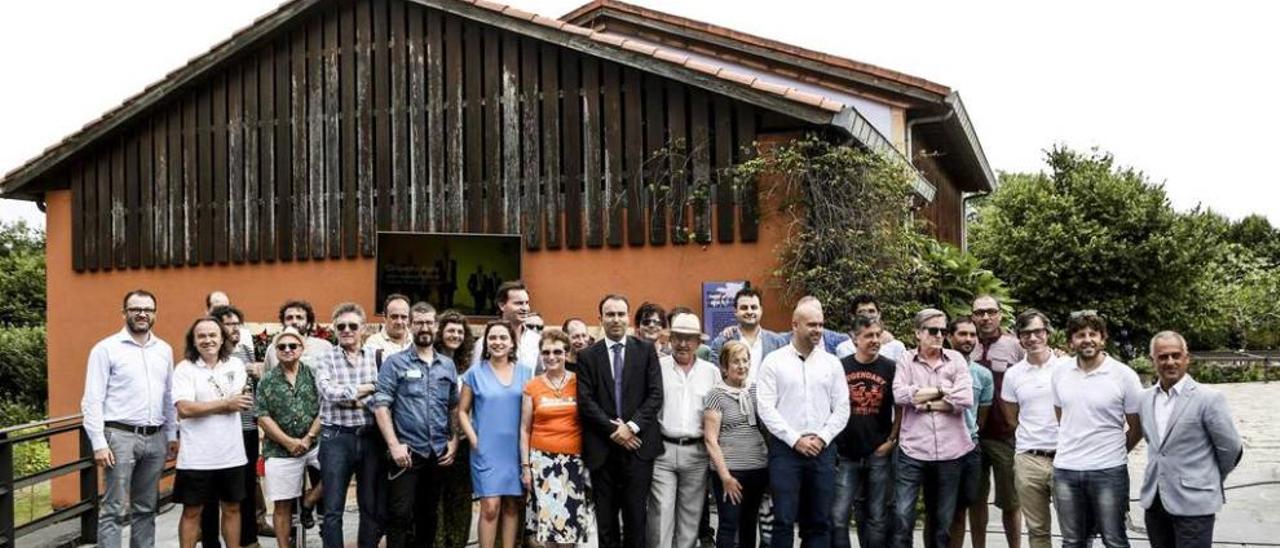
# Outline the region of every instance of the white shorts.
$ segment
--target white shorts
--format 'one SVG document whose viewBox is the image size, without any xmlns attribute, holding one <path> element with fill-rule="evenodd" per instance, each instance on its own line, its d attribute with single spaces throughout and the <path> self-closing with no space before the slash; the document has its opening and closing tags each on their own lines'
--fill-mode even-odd
<svg viewBox="0 0 1280 548">
<path fill-rule="evenodd" d="M 318 470 L 320 466 L 318 458 L 318 448 L 313 448 L 303 456 L 297 457 L 273 457 L 265 460 L 264 498 L 270 502 L 293 499 L 301 496 L 303 477 L 305 467 L 309 466 Z"/>
</svg>

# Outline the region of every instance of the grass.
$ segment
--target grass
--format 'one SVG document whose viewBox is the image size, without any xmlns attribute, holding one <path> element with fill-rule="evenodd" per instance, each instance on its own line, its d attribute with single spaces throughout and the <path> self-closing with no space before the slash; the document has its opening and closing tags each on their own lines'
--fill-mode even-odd
<svg viewBox="0 0 1280 548">
<path fill-rule="evenodd" d="M 15 503 L 14 514 L 15 526 L 27 523 L 51 513 L 52 509 L 50 494 L 51 483 L 47 481 L 14 492 Z"/>
</svg>

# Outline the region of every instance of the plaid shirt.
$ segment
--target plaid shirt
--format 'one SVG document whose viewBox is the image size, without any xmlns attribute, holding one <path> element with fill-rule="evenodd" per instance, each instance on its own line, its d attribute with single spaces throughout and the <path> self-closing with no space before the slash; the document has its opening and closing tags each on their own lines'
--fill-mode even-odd
<svg viewBox="0 0 1280 548">
<path fill-rule="evenodd" d="M 313 368 L 320 397 L 320 414 L 322 424 L 328 426 L 358 427 L 375 424 L 375 420 L 367 405 L 370 401 L 372 394 L 357 398 L 358 386 L 364 384 L 376 384 L 378 374 L 375 351 L 362 349 L 359 354 L 358 363 L 354 365 L 347 360 L 345 352 L 341 347 L 335 347 L 317 358 Z"/>
</svg>

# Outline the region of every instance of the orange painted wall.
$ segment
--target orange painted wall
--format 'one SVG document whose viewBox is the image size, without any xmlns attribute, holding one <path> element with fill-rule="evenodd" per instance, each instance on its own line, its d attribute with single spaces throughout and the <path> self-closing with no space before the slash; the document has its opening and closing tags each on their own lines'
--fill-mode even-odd
<svg viewBox="0 0 1280 548">
<path fill-rule="evenodd" d="M 252 322 L 274 321 L 277 307 L 289 297 L 310 300 L 323 319 L 338 302 L 353 300 L 372 311 L 374 295 L 374 263 L 372 259 L 215 265 L 190 268 L 159 268 L 76 273 L 71 267 L 70 194 L 67 190 L 47 193 L 47 267 L 49 375 L 49 412 L 52 417 L 78 413 L 83 387 L 86 354 L 98 340 L 121 328 L 120 303 L 126 291 L 143 287 L 158 295 L 157 334 L 181 353 L 183 335 L 189 322 L 204 311 L 204 296 L 213 289 L 225 290 Z M 765 326 L 786 330 L 790 320 L 779 286 L 769 275 L 776 266 L 776 253 L 785 228 L 776 216 L 766 215 L 760 225 L 759 242 L 722 244 L 539 251 L 526 253 L 523 268 L 533 306 L 553 325 L 570 316 L 579 316 L 594 324 L 598 299 L 607 292 L 622 292 L 631 299 L 634 307 L 647 299 L 668 306 L 685 305 L 700 311 L 702 281 L 747 279 L 765 291 Z M 76 455 L 75 439 L 68 436 L 53 442 L 54 463 L 65 462 Z M 66 502 L 76 495 L 74 480 L 55 482 L 55 502 Z"/>
</svg>

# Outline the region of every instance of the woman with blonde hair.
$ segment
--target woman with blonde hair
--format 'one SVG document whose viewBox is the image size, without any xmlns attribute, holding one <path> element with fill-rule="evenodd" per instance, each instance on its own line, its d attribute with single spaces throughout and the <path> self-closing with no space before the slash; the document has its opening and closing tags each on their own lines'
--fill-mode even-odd
<svg viewBox="0 0 1280 548">
<path fill-rule="evenodd" d="M 754 547 L 756 543 L 756 526 L 761 502 L 768 485 L 768 458 L 766 444 L 757 418 L 755 385 L 746 386 L 751 363 L 749 347 L 740 341 L 729 341 L 721 350 L 719 356 L 722 381 L 707 394 L 704 400 L 704 439 L 713 467 L 712 484 L 719 521 L 716 534 L 716 548 Z"/>
</svg>

